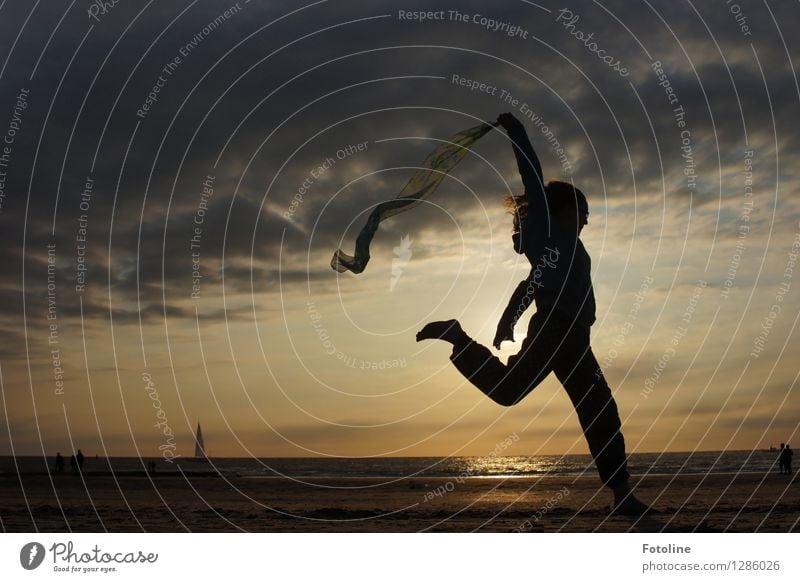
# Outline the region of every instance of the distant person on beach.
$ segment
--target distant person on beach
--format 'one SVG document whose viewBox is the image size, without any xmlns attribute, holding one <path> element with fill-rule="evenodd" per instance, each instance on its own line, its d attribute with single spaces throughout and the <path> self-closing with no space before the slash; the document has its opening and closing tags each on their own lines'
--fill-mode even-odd
<svg viewBox="0 0 800 582">
<path fill-rule="evenodd" d="M 55 460 L 55 469 L 56 473 L 63 473 L 65 464 L 64 458 L 59 451 L 57 454 Z"/>
<path fill-rule="evenodd" d="M 70 456 L 70 461 L 71 471 L 72 473 L 77 474 L 78 470 L 78 467 L 76 458 L 74 454 Z"/>
<path fill-rule="evenodd" d="M 781 468 L 781 473 L 792 474 L 792 469 L 791 464 L 792 462 L 793 452 L 788 444 L 784 446 L 782 443 L 779 459 L 780 464 Z"/>
<path fill-rule="evenodd" d="M 779 473 L 783 475 L 785 468 L 785 459 L 784 455 L 785 443 L 780 443 L 778 459 L 779 463 Z"/>
<path fill-rule="evenodd" d="M 77 462 L 79 471 L 82 471 L 84 462 L 84 456 L 81 450 L 79 448 L 76 457 Z"/>
<path fill-rule="evenodd" d="M 454 345 L 450 359 L 460 373 L 491 399 L 502 406 L 516 405 L 553 371 L 563 385 L 574 406 L 602 481 L 614 493 L 613 513 L 642 516 L 650 508 L 635 497 L 630 487 L 625 447 L 618 410 L 613 396 L 590 346 L 590 327 L 595 320 L 595 303 L 591 277 L 590 258 L 578 235 L 588 222 L 588 204 L 582 192 L 569 183 L 554 181 L 544 184 L 541 166 L 522 124 L 510 112 L 499 116 L 497 122 L 508 132 L 525 189 L 524 194 L 510 197 L 507 202 L 514 215 L 513 243 L 516 253 L 525 254 L 531 265 L 530 276 L 519 284 L 499 322 L 493 345 L 498 349 L 504 340 L 513 341 L 514 325 L 531 302 L 535 301 L 537 310 L 530 320 L 528 331 L 519 351 L 504 364 L 485 347 L 477 343 L 464 332 L 457 320 L 438 321 L 427 324 L 417 335 L 417 340 L 440 339 Z"/>
</svg>

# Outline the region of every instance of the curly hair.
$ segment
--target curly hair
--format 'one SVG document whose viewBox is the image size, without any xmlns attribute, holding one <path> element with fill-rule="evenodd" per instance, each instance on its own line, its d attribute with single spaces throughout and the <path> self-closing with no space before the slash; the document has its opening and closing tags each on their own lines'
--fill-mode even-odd
<svg viewBox="0 0 800 582">
<path fill-rule="evenodd" d="M 513 195 L 507 196 L 504 200 L 505 207 L 507 212 L 513 215 L 513 225 L 512 230 L 515 235 L 521 231 L 521 223 L 527 218 L 528 204 L 529 200 L 526 194 L 521 195 Z"/>
</svg>

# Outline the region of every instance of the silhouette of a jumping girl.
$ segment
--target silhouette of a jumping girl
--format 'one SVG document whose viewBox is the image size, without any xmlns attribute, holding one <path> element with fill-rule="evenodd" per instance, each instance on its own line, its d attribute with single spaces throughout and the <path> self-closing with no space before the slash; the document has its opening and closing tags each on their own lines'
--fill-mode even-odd
<svg viewBox="0 0 800 582">
<path fill-rule="evenodd" d="M 512 236 L 515 252 L 526 255 L 531 265 L 530 274 L 516 289 L 498 325 L 493 345 L 498 348 L 504 340 L 513 340 L 513 326 L 532 301 L 536 304 L 536 312 L 530 320 L 528 331 L 519 351 L 504 364 L 485 347 L 472 340 L 462 329 L 457 319 L 428 323 L 417 335 L 417 340 L 440 339 L 454 345 L 450 360 L 467 379 L 495 402 L 503 406 L 516 405 L 553 371 L 563 385 L 574 406 L 602 481 L 614 494 L 613 512 L 631 515 L 641 515 L 649 509 L 633 495 L 629 483 L 624 439 L 616 403 L 590 346 L 590 326 L 595 322 L 595 302 L 591 279 L 590 258 L 578 236 L 588 220 L 588 204 L 582 192 L 569 183 L 553 181 L 544 186 L 541 166 L 522 124 L 510 112 L 498 116 L 498 123 L 508 132 L 525 189 L 524 195 L 510 197 L 508 202 L 514 214 L 514 232 Z"/>
</svg>

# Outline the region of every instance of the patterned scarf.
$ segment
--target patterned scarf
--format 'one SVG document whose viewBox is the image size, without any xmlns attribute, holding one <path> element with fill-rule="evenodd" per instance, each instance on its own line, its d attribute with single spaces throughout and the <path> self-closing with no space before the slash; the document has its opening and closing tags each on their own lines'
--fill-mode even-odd
<svg viewBox="0 0 800 582">
<path fill-rule="evenodd" d="M 348 270 L 356 274 L 363 272 L 370 258 L 369 245 L 381 222 L 390 217 L 413 209 L 434 192 L 447 174 L 461 161 L 475 142 L 493 128 L 497 124 L 482 124 L 459 132 L 449 137 L 428 155 L 397 197 L 378 205 L 372 212 L 357 238 L 354 256 L 350 256 L 339 249 L 335 252 L 331 261 L 331 267 L 341 273 Z"/>
</svg>

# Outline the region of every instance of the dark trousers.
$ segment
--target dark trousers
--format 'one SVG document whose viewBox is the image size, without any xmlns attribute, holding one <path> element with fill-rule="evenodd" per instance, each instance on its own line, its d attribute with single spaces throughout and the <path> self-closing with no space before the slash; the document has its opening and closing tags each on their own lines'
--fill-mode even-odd
<svg viewBox="0 0 800 582">
<path fill-rule="evenodd" d="M 628 480 L 625 447 L 618 410 L 612 394 L 590 346 L 589 330 L 576 324 L 558 311 L 538 312 L 531 318 L 527 335 L 518 353 L 509 357 L 505 365 L 485 347 L 468 338 L 455 344 L 450 359 L 458 370 L 473 384 L 498 404 L 505 406 L 517 404 L 553 371 L 566 390 L 574 406 L 602 481 L 610 487 Z"/>
</svg>

